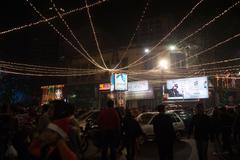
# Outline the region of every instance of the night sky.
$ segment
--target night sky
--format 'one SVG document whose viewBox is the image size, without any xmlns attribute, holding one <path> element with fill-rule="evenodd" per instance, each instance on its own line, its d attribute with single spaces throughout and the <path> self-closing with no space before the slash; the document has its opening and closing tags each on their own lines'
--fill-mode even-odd
<svg viewBox="0 0 240 160">
<path fill-rule="evenodd" d="M 59 41 L 64 41 L 45 23 L 28 28 L 3 35 L 0 35 L 0 58 L 6 60 L 27 63 L 41 64 L 55 66 L 60 65 L 62 56 L 70 59 L 75 55 L 66 51 L 59 51 Z M 94 24 L 99 32 L 99 38 L 104 49 L 116 49 L 122 47 L 126 47 L 135 29 L 147 0 L 110 0 L 92 8 L 91 12 Z M 199 51 L 211 46 L 212 45 L 240 32 L 240 9 L 239 5 L 233 9 L 216 22 L 208 27 L 185 43 L 184 45 L 193 44 L 197 45 Z M 168 39 L 165 44 L 175 43 L 190 33 L 194 31 L 231 5 L 237 2 L 237 0 L 205 0 L 195 11 Z M 12 28 L 40 20 L 40 18 L 28 4 L 25 0 L 1 1 L 0 12 L 0 31 L 4 31 L 8 29 Z M 146 14 L 145 19 L 153 17 L 166 17 L 171 22 L 168 28 L 168 32 L 184 17 L 199 0 L 149 0 L 149 7 Z M 89 22 L 87 17 L 86 10 L 81 12 L 75 13 L 65 17 L 71 28 L 81 36 L 80 38 L 86 46 L 92 49 L 94 47 L 88 46 L 88 43 L 93 43 Z M 216 59 L 236 57 L 240 55 L 239 50 L 239 38 L 238 38 L 213 51 L 217 57 Z M 85 6 L 84 0 L 54 0 L 58 8 L 62 8 L 66 11 Z M 40 11 L 44 16 L 49 17 L 57 14 L 53 10 L 49 10 L 51 6 L 50 0 L 30 0 Z M 70 34 L 66 30 L 61 21 L 56 20 L 52 23 L 70 38 Z M 163 31 L 164 33 L 159 34 L 159 41 L 167 32 Z M 97 0 L 88 0 L 89 5 Z M 69 50 L 73 51 L 69 46 Z M 110 38 L 103 36 L 106 35 Z"/>
</svg>

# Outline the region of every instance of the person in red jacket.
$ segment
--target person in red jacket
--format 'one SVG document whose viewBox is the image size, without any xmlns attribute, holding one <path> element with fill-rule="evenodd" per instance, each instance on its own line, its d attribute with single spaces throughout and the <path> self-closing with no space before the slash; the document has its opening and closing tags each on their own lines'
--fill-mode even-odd
<svg viewBox="0 0 240 160">
<path fill-rule="evenodd" d="M 50 160 L 77 160 L 77 158 L 76 154 L 72 151 L 68 145 L 71 137 L 69 135 L 73 127 L 71 115 L 72 115 L 72 108 L 70 111 L 71 105 L 62 101 L 53 101 L 52 104 L 52 114 L 49 114 L 49 120 L 50 120 L 46 127 L 40 134 L 38 138 L 34 139 L 30 146 L 29 150 L 33 157 L 35 157 L 39 159 Z"/>
<path fill-rule="evenodd" d="M 118 143 L 120 132 L 120 119 L 118 115 L 118 114 L 114 108 L 114 103 L 112 100 L 108 100 L 107 104 L 107 108 L 105 108 L 101 110 L 97 121 L 101 131 L 101 143 L 102 141 L 101 147 L 102 151 L 102 155 L 101 159 L 104 160 L 108 159 L 107 157 L 107 153 L 109 147 L 110 149 L 110 158 L 111 160 L 115 160 L 116 158 L 116 150 Z"/>
</svg>

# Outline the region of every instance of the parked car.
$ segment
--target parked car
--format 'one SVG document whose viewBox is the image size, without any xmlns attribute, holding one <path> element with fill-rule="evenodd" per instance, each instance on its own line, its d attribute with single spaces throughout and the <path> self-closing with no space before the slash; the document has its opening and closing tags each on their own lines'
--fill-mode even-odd
<svg viewBox="0 0 240 160">
<path fill-rule="evenodd" d="M 79 127 L 83 129 L 85 129 L 85 128 L 87 124 L 91 126 L 88 127 L 96 127 L 97 119 L 100 112 L 99 110 L 93 110 L 91 111 L 90 111 L 86 113 L 85 114 L 78 118 L 79 123 Z"/>
<path fill-rule="evenodd" d="M 141 127 L 143 131 L 146 135 L 149 140 L 152 140 L 154 136 L 153 126 L 152 121 L 155 116 L 159 114 L 159 112 L 143 112 L 136 118 L 138 122 L 139 122 Z M 183 120 L 173 111 L 167 111 L 166 114 L 170 115 L 170 116 L 172 119 L 173 125 L 177 138 L 179 138 L 183 135 L 185 128 L 185 126 Z"/>
<path fill-rule="evenodd" d="M 178 110 L 174 110 L 175 113 L 184 121 L 186 121 L 192 118 L 192 113 L 189 112 L 182 109 Z"/>
</svg>

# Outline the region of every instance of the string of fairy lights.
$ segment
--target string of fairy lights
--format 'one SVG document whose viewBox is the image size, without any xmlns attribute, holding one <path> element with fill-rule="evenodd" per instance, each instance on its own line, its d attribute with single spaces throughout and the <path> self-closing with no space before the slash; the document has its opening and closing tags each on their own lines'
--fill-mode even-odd
<svg viewBox="0 0 240 160">
<path fill-rule="evenodd" d="M 131 63 L 127 66 L 120 68 L 121 69 L 126 69 L 130 67 L 131 66 L 132 66 L 141 60 L 148 55 L 150 55 L 152 52 L 154 50 L 166 40 L 184 21 L 185 23 L 185 21 L 194 11 L 204 0 L 200 0 L 190 11 L 190 12 L 187 13 L 180 21 L 177 25 L 172 28 L 170 32 L 165 35 L 157 44 L 150 49 L 149 50 L 148 54 L 146 54 L 142 56 L 133 62 Z"/>
<path fill-rule="evenodd" d="M 82 44 L 78 39 L 72 30 L 69 26 L 65 19 L 63 17 L 58 10 L 55 3 L 54 4 L 53 0 L 50 0 L 51 4 L 52 4 L 54 9 L 58 15 L 61 20 L 64 24 L 69 32 L 70 32 L 71 36 L 75 39 L 77 43 L 84 52 L 91 60 L 95 65 L 99 66 L 101 65 L 97 63 L 91 56 L 87 51 Z"/>
<path fill-rule="evenodd" d="M 134 75 L 142 75 L 152 73 L 149 75 L 157 75 L 157 76 L 162 75 L 175 74 L 173 75 L 177 74 L 184 75 L 188 75 L 190 74 L 186 72 L 185 69 L 179 70 L 180 69 L 176 70 L 166 71 L 162 72 L 162 71 L 158 69 L 159 70 L 144 71 L 146 72 L 140 71 L 127 71 L 127 73 Z M 196 75 L 198 73 L 199 73 L 219 71 L 234 70 L 240 70 L 240 65 L 234 65 L 230 66 L 219 67 L 211 68 L 206 68 L 190 70 L 188 71 L 194 71 Z"/>
<path fill-rule="evenodd" d="M 236 61 L 240 60 L 240 58 L 238 57 L 236 58 L 235 58 L 223 60 L 212 62 L 205 63 L 201 64 L 193 65 L 191 65 L 187 68 L 203 67 L 201 66 L 214 65 L 223 63 L 227 63 Z"/>
<path fill-rule="evenodd" d="M 26 73 L 14 71 L 12 71 L 0 69 L 0 72 L 10 74 L 19 75 L 26 76 L 30 76 L 45 77 L 75 77 L 79 76 L 92 75 L 97 74 L 95 73 L 89 74 L 91 73 L 85 74 L 50 74 L 34 73 Z"/>
<path fill-rule="evenodd" d="M 37 77 L 39 74 L 48 76 L 52 76 L 54 75 L 59 76 L 60 74 L 64 75 L 73 76 L 82 76 L 86 75 L 99 74 L 104 72 L 103 70 L 95 69 L 86 69 L 68 68 L 60 68 L 44 66 L 33 65 L 29 65 L 18 63 L 13 63 L 2 61 L 0 61 L 0 66 L 1 70 L 5 70 L 20 73 L 18 74 L 27 75 L 32 74 L 32 75 L 36 74 Z M 44 67 L 46 68 L 41 68 Z"/>
<path fill-rule="evenodd" d="M 226 14 L 235 7 L 239 5 L 240 3 L 240 1 L 238 1 L 232 5 L 222 12 L 208 22 L 201 27 L 199 28 L 195 31 L 184 38 L 175 45 L 179 45 L 181 44 L 191 37 L 195 35 L 204 29 L 208 26 L 216 21 Z"/>
<path fill-rule="evenodd" d="M 97 48 L 98 51 L 103 64 L 104 65 L 107 70 L 108 68 L 104 60 L 102 52 L 100 48 L 100 47 L 96 33 L 92 18 L 90 11 L 90 8 L 88 6 L 87 0 L 85 0 L 86 7 L 87 11 L 87 13 L 91 27 L 95 42 L 96 42 Z"/>
<path fill-rule="evenodd" d="M 40 69 L 38 70 L 44 69 L 42 70 L 47 69 L 45 70 L 50 69 L 55 70 L 59 71 L 57 70 L 63 71 L 61 70 L 65 71 L 68 70 L 79 71 L 96 70 L 94 69 L 86 69 L 74 68 L 56 67 L 48 66 L 36 65 L 21 63 L 12 62 L 4 61 L 1 60 L 0 63 L 2 65 L 10 65 L 18 67 L 19 66 L 27 67 L 35 69 Z"/>
<path fill-rule="evenodd" d="M 149 8 L 150 2 L 150 0 L 146 0 L 146 3 L 141 16 L 137 24 L 137 26 L 135 30 L 135 31 L 130 39 L 130 40 L 127 46 L 125 51 L 121 57 L 120 60 L 113 69 L 119 68 L 118 67 L 122 62 L 124 58 L 127 54 L 129 49 L 132 45 L 133 41 L 135 38 L 138 31 L 139 30 L 145 16 L 148 8 Z"/>
<path fill-rule="evenodd" d="M 239 37 L 240 37 L 240 33 L 238 33 L 234 35 L 220 42 L 219 42 L 216 44 L 210 47 L 195 54 L 191 56 L 187 57 L 186 58 L 175 63 L 171 64 L 173 66 L 181 63 L 185 61 L 193 58 L 203 54 L 212 50 L 220 46 L 221 46 L 226 43 L 230 41 Z"/>
<path fill-rule="evenodd" d="M 47 21 L 47 20 L 41 13 L 29 0 L 25 0 L 40 17 L 45 20 L 50 27 L 62 38 L 79 53 L 86 59 L 91 63 L 97 67 L 101 69 L 106 70 L 106 68 L 102 67 L 99 65 L 98 65 L 91 61 L 91 59 L 90 59 L 83 53 L 70 41 L 55 27 L 50 21 Z"/>
<path fill-rule="evenodd" d="M 59 17 L 57 16 L 53 16 L 49 18 L 46 18 L 46 20 L 41 20 L 31 23 L 27 24 L 17 27 L 16 27 L 3 31 L 0 32 L 0 35 L 4 35 L 9 33 L 22 30 L 28 28 L 44 23 L 48 22 L 46 21 L 51 21 L 56 19 Z M 83 7 L 74 9 L 67 12 L 61 14 L 62 17 L 70 15 L 74 13 L 80 12 L 84 10 L 85 8 L 86 10 L 86 6 Z M 103 3 L 109 1 L 107 0 L 100 0 L 96 2 L 88 5 L 88 7 L 94 7 L 99 5 Z"/>
<path fill-rule="evenodd" d="M 180 44 L 188 39 L 201 31 L 208 26 L 216 21 L 216 20 L 221 18 L 222 17 L 231 10 L 238 5 L 239 5 L 240 1 L 237 2 L 229 7 L 227 7 L 229 8 L 223 11 L 218 15 L 212 19 L 211 20 L 200 27 L 195 31 L 184 38 L 175 44 Z M 138 63 L 136 62 L 138 62 L 140 58 L 142 59 L 143 58 L 148 55 L 144 55 L 132 63 L 125 67 L 119 69 L 125 69 L 129 68 L 134 67 L 147 62 L 156 58 L 160 56 L 164 53 L 169 52 L 164 49 L 161 49 L 160 53 L 155 55 L 156 56 L 153 56 L 149 58 Z M 158 44 L 161 44 L 163 40 L 163 39 L 159 41 Z M 195 5 L 191 11 L 193 11 L 194 7 L 198 6 L 200 4 L 196 4 L 198 5 Z M 154 50 L 152 49 L 150 49 L 149 52 L 150 53 Z M 157 46 L 156 44 L 154 47 L 156 48 L 155 46 Z M 201 0 L 199 3 L 202 2 Z M 169 34 L 172 32 L 167 33 Z M 186 14 L 189 15 L 189 14 L 190 13 Z"/>
<path fill-rule="evenodd" d="M 13 28 L 5 31 L 0 32 L 0 36 L 12 32 L 21 30 L 30 27 L 43 23 L 47 23 L 56 33 L 74 49 L 84 57 L 88 61 L 98 69 L 88 69 L 72 68 L 56 67 L 36 65 L 3 61 L 0 61 L 0 72 L 11 74 L 23 75 L 28 76 L 54 76 L 58 77 L 71 76 L 83 76 L 88 75 L 101 74 L 105 72 L 126 72 L 133 79 L 143 78 L 140 76 L 145 76 L 151 74 L 152 77 L 158 77 L 159 75 L 166 76 L 173 76 L 177 77 L 203 75 L 212 76 L 221 75 L 217 77 L 224 77 L 224 73 L 227 69 L 230 72 L 234 72 L 239 71 L 240 65 L 227 66 L 214 68 L 202 68 L 200 71 L 198 68 L 210 65 L 214 65 L 223 63 L 227 63 L 240 60 L 240 58 L 234 58 L 226 60 L 222 60 L 218 61 L 199 64 L 189 66 L 189 71 L 193 71 L 193 74 L 182 72 L 177 73 L 173 71 L 169 72 L 159 73 L 159 71 L 156 67 L 150 70 L 125 70 L 131 68 L 156 58 L 161 54 L 167 52 L 165 49 L 162 49 L 160 53 L 153 56 L 149 56 L 150 54 L 177 30 L 196 9 L 202 4 L 204 0 L 201 0 L 195 4 L 189 12 L 181 19 L 179 23 L 175 26 L 155 45 L 149 50 L 148 54 L 142 56 L 128 65 L 121 68 L 118 68 L 128 51 L 132 44 L 137 32 L 139 29 L 146 14 L 147 8 L 148 10 L 150 0 L 146 0 L 146 4 L 144 8 L 141 16 L 137 24 L 137 26 L 126 48 L 126 50 L 115 67 L 111 69 L 108 68 L 104 60 L 102 51 L 101 51 L 90 10 L 90 8 L 103 3 L 108 0 L 102 0 L 92 4 L 88 4 L 86 0 L 85 1 L 86 5 L 84 7 L 75 9 L 61 14 L 58 9 L 55 3 L 51 0 L 50 1 L 53 7 L 57 14 L 57 16 L 46 18 L 29 0 L 25 0 L 32 8 L 42 19 L 39 21 L 18 27 Z M 96 62 L 96 61 L 87 51 L 76 36 L 69 26 L 67 22 L 63 17 L 71 14 L 77 12 L 84 10 L 86 9 L 93 34 L 101 60 L 102 60 L 103 66 Z M 185 37 L 175 44 L 180 45 L 187 40 L 203 30 L 211 24 L 217 21 L 231 10 L 240 4 L 240 1 L 238 1 L 232 5 L 212 19 L 200 27 L 195 31 Z M 240 33 L 238 33 L 224 40 L 219 42 L 214 45 L 195 54 L 186 58 L 170 65 L 173 66 L 213 50 L 239 37 Z M 57 29 L 51 22 L 53 20 L 59 18 L 66 27 L 68 31 L 78 44 L 78 45 L 83 51 L 83 52 L 78 48 Z M 144 56 L 148 56 L 150 57 L 143 60 Z M 193 69 L 197 67 L 197 69 Z"/>
</svg>

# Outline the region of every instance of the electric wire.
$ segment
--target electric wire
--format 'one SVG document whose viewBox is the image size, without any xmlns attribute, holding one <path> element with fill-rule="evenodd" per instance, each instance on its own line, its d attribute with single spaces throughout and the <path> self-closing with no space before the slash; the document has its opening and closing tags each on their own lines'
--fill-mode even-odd
<svg viewBox="0 0 240 160">
<path fill-rule="evenodd" d="M 24 0 L 27 2 L 28 2 L 28 3 L 39 16 L 46 21 L 51 28 L 61 36 L 59 37 L 61 37 L 71 46 L 86 59 L 90 62 L 97 67 L 101 69 L 106 70 L 106 69 L 93 63 L 88 57 L 84 54 L 73 44 L 61 33 L 60 33 L 56 27 L 41 14 L 40 11 L 38 11 L 36 7 L 28 0 Z"/>
</svg>

